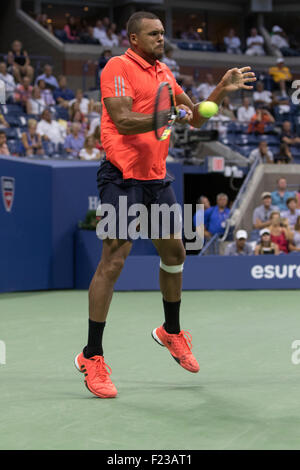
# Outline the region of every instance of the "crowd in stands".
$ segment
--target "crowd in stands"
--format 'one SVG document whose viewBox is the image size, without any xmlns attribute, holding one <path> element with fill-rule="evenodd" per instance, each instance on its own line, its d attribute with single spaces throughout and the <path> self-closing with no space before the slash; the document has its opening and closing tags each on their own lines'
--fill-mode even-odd
<svg viewBox="0 0 300 470">
<path fill-rule="evenodd" d="M 74 91 L 68 87 L 67 79 L 65 75 L 56 76 L 50 64 L 45 64 L 42 71 L 35 71 L 32 67 L 28 53 L 24 50 L 21 42 L 17 40 L 11 44 L 11 49 L 0 63 L 0 79 L 5 83 L 6 104 L 1 106 L 0 119 L 0 154 L 5 155 L 43 158 L 54 156 L 58 158 L 78 158 L 86 160 L 97 160 L 103 157 L 104 153 L 100 141 L 100 125 L 101 103 L 87 98 L 80 89 Z"/>
<path fill-rule="evenodd" d="M 107 48 L 111 48 L 115 46 L 129 47 L 129 43 L 127 37 L 126 27 L 117 30 L 117 25 L 110 21 L 108 17 L 96 20 L 93 24 L 89 24 L 86 19 L 82 18 L 80 19 L 70 15 L 67 20 L 62 30 L 56 29 L 51 18 L 48 18 L 47 14 L 38 14 L 35 19 L 38 23 L 49 32 L 64 42 L 76 44 L 88 44 L 101 45 Z"/>
<path fill-rule="evenodd" d="M 277 181 L 277 187 L 272 192 L 264 191 L 261 195 L 261 204 L 254 209 L 252 219 L 253 230 L 249 236 L 246 230 L 241 229 L 236 232 L 233 242 L 227 244 L 224 255 L 248 255 L 300 253 L 300 186 L 298 191 L 289 191 L 287 188 L 287 179 L 281 176 Z M 204 223 L 204 235 L 206 242 L 214 235 L 222 236 L 225 232 L 226 222 L 230 215 L 230 211 L 228 207 L 228 198 L 226 194 L 221 193 L 216 196 L 216 205 L 212 207 L 209 200 L 206 196 L 202 196 L 198 199 L 197 203 L 204 205 L 204 218 L 201 210 L 195 213 L 193 221 L 196 228 Z"/>
<path fill-rule="evenodd" d="M 266 55 L 265 42 L 263 36 L 259 34 L 257 28 L 252 27 L 249 35 L 246 39 L 246 43 L 245 48 L 242 48 L 242 43 L 240 38 L 236 34 L 235 30 L 232 28 L 229 29 L 227 34 L 224 38 L 224 46 L 227 53 L 234 54 L 240 54 L 244 52 L 246 55 L 257 56 L 262 56 Z M 295 43 L 292 44 L 284 30 L 279 25 L 273 25 L 270 37 L 270 42 L 275 51 L 285 56 L 299 56 L 300 54 L 299 45 Z"/>
</svg>

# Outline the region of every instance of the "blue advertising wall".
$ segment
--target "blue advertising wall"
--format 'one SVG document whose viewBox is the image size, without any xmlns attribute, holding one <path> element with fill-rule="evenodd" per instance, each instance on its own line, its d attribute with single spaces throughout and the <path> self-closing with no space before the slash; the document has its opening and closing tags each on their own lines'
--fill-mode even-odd
<svg viewBox="0 0 300 470">
<path fill-rule="evenodd" d="M 300 285 L 300 255 L 291 255 L 245 256 L 188 256 L 185 262 L 183 274 L 183 290 L 222 290 L 299 289 Z M 136 240 L 133 245 L 132 256 L 128 257 L 122 272 L 116 284 L 116 290 L 159 290 L 159 258 L 153 249 L 153 255 L 141 256 L 139 250 L 139 243 L 147 243 L 151 246 L 151 240 Z M 75 287 L 79 289 L 87 289 L 97 266 L 97 264 L 101 251 L 101 241 L 97 239 L 94 232 L 79 230 L 76 236 L 76 252 Z"/>
</svg>

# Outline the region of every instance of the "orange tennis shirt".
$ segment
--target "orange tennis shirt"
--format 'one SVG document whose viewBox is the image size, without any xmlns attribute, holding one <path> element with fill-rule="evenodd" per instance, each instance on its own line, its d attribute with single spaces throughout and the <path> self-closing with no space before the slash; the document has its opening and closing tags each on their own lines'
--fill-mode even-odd
<svg viewBox="0 0 300 470">
<path fill-rule="evenodd" d="M 153 66 L 130 49 L 123 55 L 114 57 L 108 61 L 101 74 L 101 92 L 102 106 L 101 131 L 101 141 L 106 154 L 106 158 L 122 172 L 124 179 L 132 178 L 140 180 L 148 180 L 163 179 L 166 175 L 166 159 L 168 154 L 169 140 L 161 141 L 156 140 L 154 131 L 132 135 L 123 135 L 119 133 L 114 123 L 110 117 L 103 102 L 104 98 L 128 96 L 132 98 L 132 111 L 144 114 L 152 114 L 154 110 L 155 97 L 160 83 L 166 81 L 171 85 L 174 96 L 182 94 L 183 90 L 177 83 L 175 78 L 169 68 L 163 63 L 157 60 Z"/>
</svg>

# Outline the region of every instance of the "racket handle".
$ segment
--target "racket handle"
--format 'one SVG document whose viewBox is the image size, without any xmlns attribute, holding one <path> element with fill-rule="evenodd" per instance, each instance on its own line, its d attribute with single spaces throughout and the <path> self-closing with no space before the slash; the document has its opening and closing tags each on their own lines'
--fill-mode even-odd
<svg viewBox="0 0 300 470">
<path fill-rule="evenodd" d="M 187 113 L 186 112 L 185 110 L 181 109 L 179 109 L 178 112 L 178 117 L 181 119 L 185 117 Z"/>
</svg>

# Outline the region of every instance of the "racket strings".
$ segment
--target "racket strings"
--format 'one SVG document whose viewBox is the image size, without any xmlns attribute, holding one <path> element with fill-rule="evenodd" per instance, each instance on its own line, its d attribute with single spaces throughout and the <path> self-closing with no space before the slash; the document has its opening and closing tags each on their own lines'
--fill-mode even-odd
<svg viewBox="0 0 300 470">
<path fill-rule="evenodd" d="M 156 126 L 157 132 L 159 136 L 163 135 L 164 130 L 169 124 L 172 118 L 171 113 L 171 100 L 169 91 L 167 87 L 162 87 L 159 94 L 157 98 L 156 119 Z"/>
</svg>

